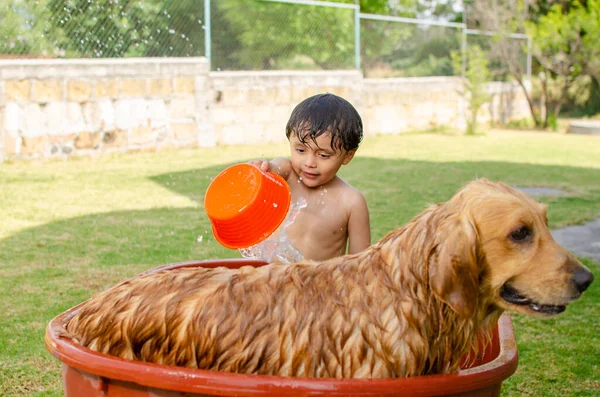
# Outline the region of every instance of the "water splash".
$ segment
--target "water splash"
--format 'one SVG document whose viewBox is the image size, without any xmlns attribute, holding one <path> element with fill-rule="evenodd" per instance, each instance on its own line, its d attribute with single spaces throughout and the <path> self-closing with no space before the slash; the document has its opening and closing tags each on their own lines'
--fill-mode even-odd
<svg viewBox="0 0 600 397">
<path fill-rule="evenodd" d="M 304 197 L 300 197 L 290 208 L 285 219 L 279 229 L 280 231 L 278 238 L 269 238 L 251 247 L 239 250 L 240 254 L 246 258 L 261 260 L 268 262 L 279 262 L 283 264 L 289 264 L 296 263 L 304 257 L 301 252 L 291 244 L 291 242 L 287 236 L 286 230 L 295 220 L 300 211 L 307 206 L 307 202 Z M 278 232 L 274 232 L 272 236 L 276 236 Z"/>
</svg>

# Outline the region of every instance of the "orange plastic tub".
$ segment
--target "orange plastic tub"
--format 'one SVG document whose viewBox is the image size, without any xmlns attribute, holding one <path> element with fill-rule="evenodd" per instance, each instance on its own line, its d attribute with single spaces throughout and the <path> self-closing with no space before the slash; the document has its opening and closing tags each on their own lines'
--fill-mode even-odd
<svg viewBox="0 0 600 397">
<path fill-rule="evenodd" d="M 47 329 L 45 337 L 47 349 L 62 362 L 63 382 L 66 397 L 149 397 L 250 396 L 470 396 L 499 396 L 502 381 L 513 374 L 517 366 L 517 349 L 511 320 L 506 314 L 501 317 L 493 335 L 492 343 L 472 362 L 457 374 L 424 376 L 410 378 L 371 380 L 286 377 L 238 374 L 168 366 L 122 359 L 92 351 L 56 334 L 57 327 L 66 317 L 71 316 L 78 310 L 78 305 L 53 319 Z M 165 266 L 150 271 L 166 270 L 173 271 L 185 267 L 219 267 L 238 268 L 245 265 L 262 266 L 265 262 L 243 259 L 183 263 Z"/>
</svg>

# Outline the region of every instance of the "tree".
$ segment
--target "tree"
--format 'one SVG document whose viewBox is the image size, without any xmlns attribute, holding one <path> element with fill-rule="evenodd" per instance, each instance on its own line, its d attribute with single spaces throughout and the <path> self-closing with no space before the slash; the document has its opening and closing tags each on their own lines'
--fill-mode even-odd
<svg viewBox="0 0 600 397">
<path fill-rule="evenodd" d="M 582 32 L 582 37 L 580 57 L 583 65 L 583 71 L 594 78 L 599 85 L 600 83 L 600 45 L 598 44 L 600 40 L 600 0 L 587 0 L 587 7 L 578 7 L 577 12 L 577 17 L 581 24 Z"/>
<path fill-rule="evenodd" d="M 468 101 L 468 113 L 466 134 L 471 135 L 475 134 L 477 129 L 477 120 L 479 111 L 482 105 L 489 100 L 489 96 L 487 92 L 487 84 L 491 79 L 488 63 L 487 55 L 479 46 L 475 45 L 469 47 L 466 56 L 466 62 L 465 75 L 463 81 L 463 88 L 460 92 L 461 96 Z M 452 54 L 452 63 L 456 74 L 460 74 L 463 68 L 462 61 L 462 54 L 455 50 Z"/>
<path fill-rule="evenodd" d="M 526 51 L 523 47 L 527 44 L 509 37 L 511 33 L 521 33 L 525 32 L 527 22 L 532 16 L 531 10 L 534 5 L 534 0 L 471 0 L 465 2 L 468 27 L 497 33 L 490 42 L 489 56 L 498 60 L 498 64 L 503 66 L 503 70 L 498 71 L 504 72 L 515 80 L 520 86 L 527 100 L 531 114 L 537 127 L 543 124 L 536 111 L 534 101 L 526 81 L 527 75 L 521 55 Z"/>
<path fill-rule="evenodd" d="M 593 74 L 600 67 L 598 43 L 600 36 L 598 29 L 600 0 L 474 0 L 469 3 L 470 24 L 485 30 L 499 32 L 492 44 L 492 55 L 498 57 L 505 66 L 510 75 L 521 85 L 528 101 L 533 119 L 537 126 L 547 127 L 550 118 L 557 117 L 568 98 L 568 93 L 575 80 L 584 73 Z M 526 32 L 531 36 L 533 43 L 533 56 L 539 73 L 542 92 L 540 112 L 536 111 L 533 100 L 524 83 L 524 72 L 517 45 L 506 33 L 511 32 Z M 552 84 L 560 84 L 559 94 L 554 97 L 548 87 Z"/>
<path fill-rule="evenodd" d="M 30 54 L 46 56 L 52 56 L 59 55 L 51 37 L 48 33 L 52 31 L 52 25 L 50 21 L 44 17 L 47 7 L 48 0 L 39 0 L 35 2 L 31 2 L 22 0 L 13 0 L 8 2 L 4 1 L 0 2 L 0 55 L 13 55 Z"/>
<path fill-rule="evenodd" d="M 546 116 L 542 126 L 547 127 L 549 117 L 557 117 L 563 105 L 567 100 L 569 90 L 575 79 L 581 72 L 581 65 L 579 54 L 581 47 L 581 28 L 578 18 L 578 14 L 573 7 L 570 12 L 565 12 L 563 6 L 556 4 L 551 6 L 548 13 L 540 17 L 538 23 L 528 22 L 528 31 L 534 39 L 534 56 L 542 68 L 541 81 L 545 102 Z M 548 92 L 548 78 L 559 78 L 562 87 L 553 107 L 550 106 L 551 97 Z"/>
</svg>

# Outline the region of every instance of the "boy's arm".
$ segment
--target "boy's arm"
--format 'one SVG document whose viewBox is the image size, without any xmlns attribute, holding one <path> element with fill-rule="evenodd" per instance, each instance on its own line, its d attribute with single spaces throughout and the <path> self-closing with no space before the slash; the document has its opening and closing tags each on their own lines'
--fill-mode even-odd
<svg viewBox="0 0 600 397">
<path fill-rule="evenodd" d="M 368 209 L 366 201 L 361 193 L 358 191 L 353 200 L 348 223 L 348 236 L 349 240 L 348 247 L 348 254 L 354 254 L 362 251 L 371 245 L 370 226 L 370 221 Z"/>
<path fill-rule="evenodd" d="M 283 157 L 279 157 L 274 159 L 270 161 L 264 160 L 253 160 L 249 162 L 262 170 L 274 173 L 279 175 L 287 180 L 291 172 L 291 161 L 287 158 Z"/>
</svg>

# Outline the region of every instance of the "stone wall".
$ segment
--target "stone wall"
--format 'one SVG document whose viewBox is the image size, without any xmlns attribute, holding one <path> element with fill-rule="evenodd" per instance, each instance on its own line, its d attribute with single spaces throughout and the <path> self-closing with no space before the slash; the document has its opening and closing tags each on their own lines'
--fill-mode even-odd
<svg viewBox="0 0 600 397">
<path fill-rule="evenodd" d="M 464 128 L 465 100 L 458 94 L 461 83 L 459 78 L 452 77 L 365 79 L 356 71 L 295 72 L 291 71 L 237 72 L 210 72 L 207 60 L 203 58 L 153 59 L 53 60 L 0 61 L 0 159 L 81 155 L 114 151 L 155 150 L 166 147 L 197 146 L 212 146 L 216 144 L 248 144 L 285 141 L 285 125 L 294 106 L 307 97 L 322 92 L 331 92 L 347 99 L 356 106 L 363 119 L 366 136 L 378 134 L 395 134 L 413 130 L 425 130 L 443 126 Z M 530 116 L 523 94 L 517 86 L 494 82 L 488 87 L 493 99 L 481 109 L 480 121 L 504 121 Z"/>
<path fill-rule="evenodd" d="M 275 142 L 285 140 L 285 126 L 294 107 L 300 102 L 308 97 L 319 93 L 328 92 L 341 96 L 356 105 L 360 100 L 360 93 L 363 75 L 355 71 L 300 72 L 286 71 L 266 71 L 264 72 L 211 72 L 210 77 L 213 96 L 211 107 L 211 123 L 216 142 L 223 144 L 250 144 L 262 142 Z"/>
<path fill-rule="evenodd" d="M 3 157 L 40 157 L 138 149 L 154 149 L 167 146 L 214 145 L 208 126 L 208 61 L 202 58 L 180 59 L 156 59 L 57 60 L 1 61 L 0 66 L 0 133 Z"/>
</svg>

